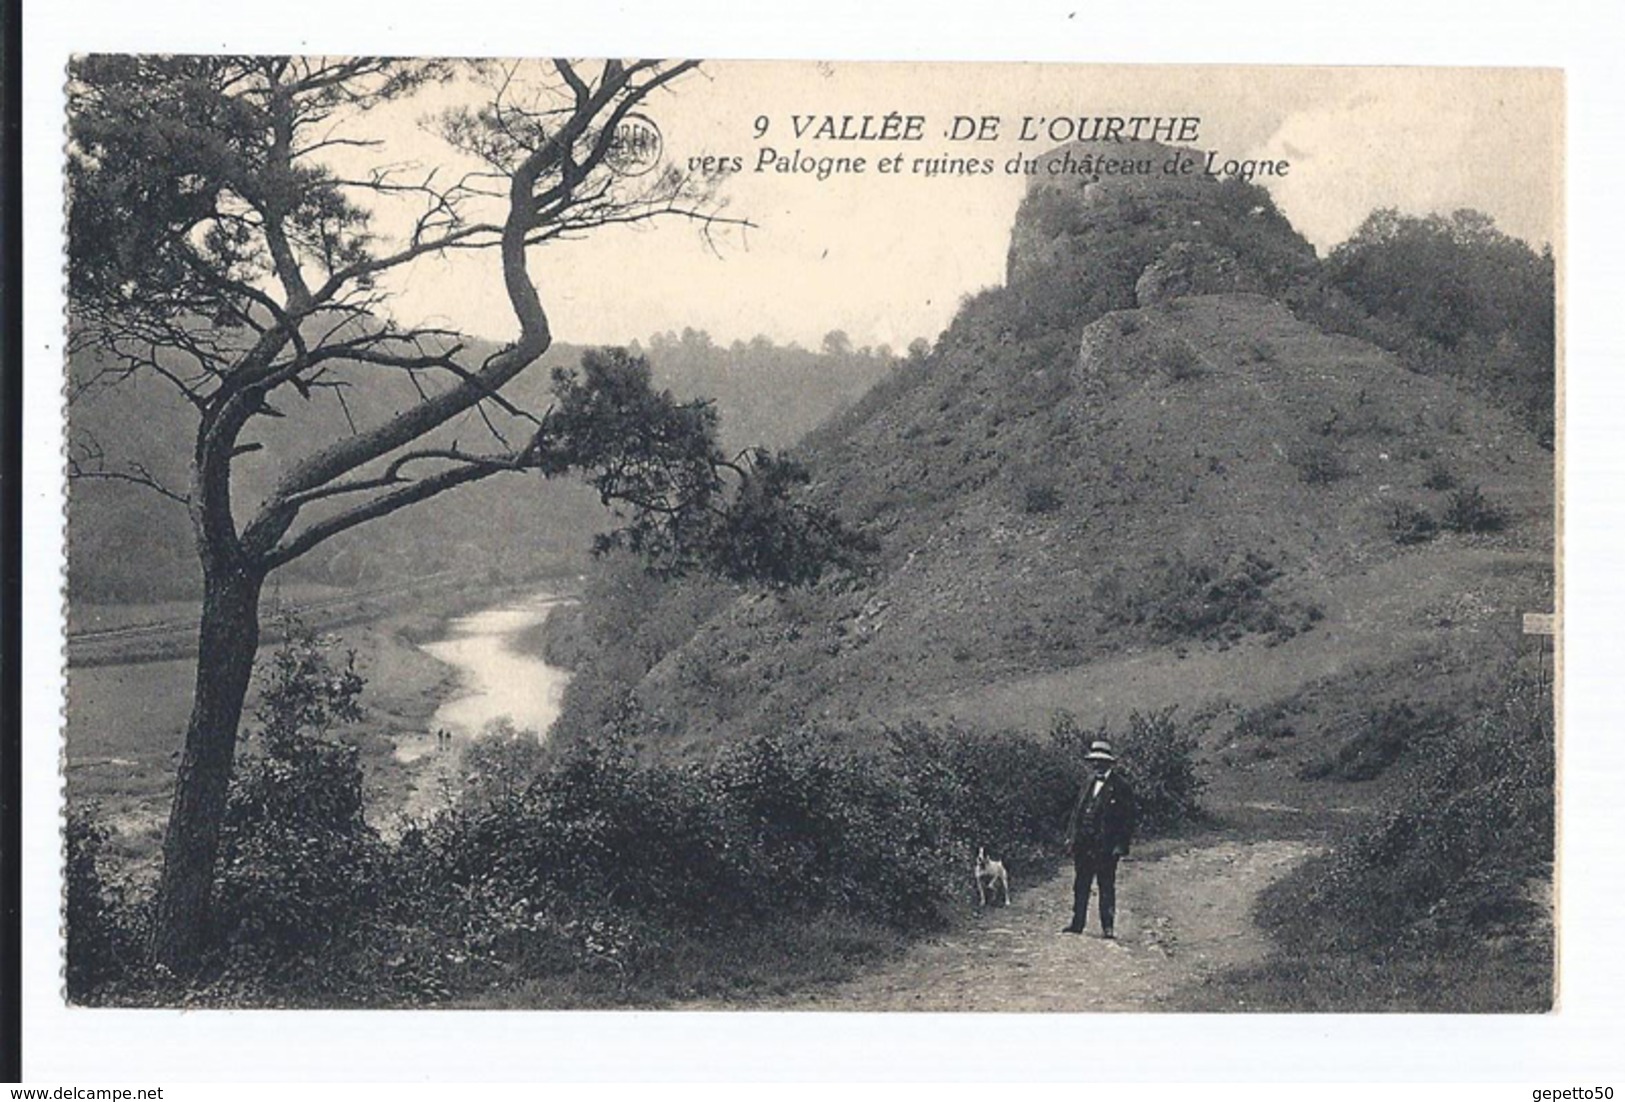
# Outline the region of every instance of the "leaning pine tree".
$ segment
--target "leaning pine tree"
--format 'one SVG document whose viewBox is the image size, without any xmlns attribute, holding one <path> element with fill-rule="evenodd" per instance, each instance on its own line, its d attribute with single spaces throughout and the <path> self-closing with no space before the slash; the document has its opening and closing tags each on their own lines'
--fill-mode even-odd
<svg viewBox="0 0 1625 1102">
<path fill-rule="evenodd" d="M 195 964 L 206 933 L 216 856 L 244 701 L 259 640 L 259 595 L 268 575 L 343 532 L 478 480 L 516 472 L 583 475 L 622 522 L 606 540 L 632 548 L 663 572 L 703 569 L 775 585 L 798 585 L 861 554 L 861 542 L 834 518 L 794 500 L 804 473 L 788 461 L 754 451 L 730 458 L 717 448 L 713 410 L 652 390 L 646 364 L 619 351 L 588 355 L 580 373 L 556 373 L 551 407 L 527 411 L 503 396 L 503 387 L 537 361 L 553 340 L 547 314 L 528 267 L 529 250 L 565 236 L 666 217 L 726 225 L 706 187 L 673 168 L 635 175 L 617 171 L 618 137 L 633 110 L 695 68 L 695 62 L 544 63 L 498 67 L 368 58 L 90 56 L 75 61 L 70 78 L 70 315 L 73 398 L 144 375 L 170 385 L 196 413 L 187 486 L 167 485 L 138 461 L 111 456 L 93 439 L 72 440 L 70 476 L 137 483 L 186 507 L 204 580 L 195 689 L 165 840 L 151 951 L 157 963 L 182 974 Z M 474 363 L 454 330 L 395 323 L 381 277 L 403 274 L 419 263 L 474 248 L 495 251 L 518 335 L 490 356 Z M 383 159 L 355 170 L 381 143 L 358 136 L 375 110 L 446 80 L 489 89 L 482 107 L 441 116 L 448 160 L 476 166 L 450 182 L 441 168 L 410 177 Z M 348 431 L 276 445 L 262 429 L 295 398 L 342 405 Z M 357 424 L 348 395 L 410 379 L 416 399 L 387 417 Z M 272 491 L 250 511 L 233 499 L 233 469 L 248 461 L 276 471 Z M 435 431 L 468 412 L 479 416 L 489 442 L 473 448 Z M 403 233 L 378 231 L 381 210 L 411 208 Z"/>
</svg>

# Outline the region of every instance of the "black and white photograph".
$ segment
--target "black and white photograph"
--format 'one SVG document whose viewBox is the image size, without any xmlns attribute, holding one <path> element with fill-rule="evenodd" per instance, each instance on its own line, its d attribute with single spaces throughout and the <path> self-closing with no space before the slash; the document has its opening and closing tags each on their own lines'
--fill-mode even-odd
<svg viewBox="0 0 1625 1102">
<path fill-rule="evenodd" d="M 62 997 L 75 1008 L 715 1011 L 1550 1014 L 1558 1004 L 1559 403 L 1564 228 L 1564 74 L 1553 68 L 1304 67 L 79 53 L 64 73 L 66 598 Z"/>
</svg>

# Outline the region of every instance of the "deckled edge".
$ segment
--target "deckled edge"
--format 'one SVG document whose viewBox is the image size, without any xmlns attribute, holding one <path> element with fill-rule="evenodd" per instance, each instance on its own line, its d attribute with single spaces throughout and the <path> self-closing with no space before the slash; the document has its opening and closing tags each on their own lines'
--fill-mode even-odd
<svg viewBox="0 0 1625 1102">
<path fill-rule="evenodd" d="M 68 344 L 70 334 L 68 225 L 69 203 L 67 166 L 71 141 L 68 105 L 72 66 L 77 55 L 70 55 L 62 70 L 62 105 L 60 158 L 57 166 L 61 176 L 61 255 L 60 280 L 62 297 L 59 396 L 59 549 L 58 575 L 59 611 L 57 646 L 61 684 L 58 706 L 58 807 L 57 811 L 59 892 L 57 961 L 59 997 L 66 1008 L 76 1005 L 70 998 L 67 981 L 68 923 L 68 816 L 70 808 L 67 781 L 68 754 L 67 729 L 70 696 L 67 636 L 70 605 L 68 586 L 69 531 L 68 517 L 70 441 L 69 423 L 71 383 Z"/>
</svg>

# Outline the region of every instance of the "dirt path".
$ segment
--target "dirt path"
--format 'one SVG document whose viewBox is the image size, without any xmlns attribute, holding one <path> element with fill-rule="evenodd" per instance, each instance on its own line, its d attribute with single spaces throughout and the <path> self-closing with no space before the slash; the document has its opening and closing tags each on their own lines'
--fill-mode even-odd
<svg viewBox="0 0 1625 1102">
<path fill-rule="evenodd" d="M 1260 960 L 1268 942 L 1249 917 L 1258 893 L 1316 850 L 1312 843 L 1293 840 L 1244 841 L 1216 839 L 1152 843 L 1119 867 L 1117 941 L 1102 940 L 1092 904 L 1089 932 L 1080 937 L 1060 933 L 1070 914 L 1071 871 L 1036 885 L 1015 885 L 1011 906 L 981 911 L 972 922 L 944 937 L 922 942 L 888 965 L 830 989 L 773 999 L 760 1005 L 763 1009 L 973 1011 L 1145 1011 L 1161 1009 L 1175 992 L 1216 971 Z"/>
</svg>

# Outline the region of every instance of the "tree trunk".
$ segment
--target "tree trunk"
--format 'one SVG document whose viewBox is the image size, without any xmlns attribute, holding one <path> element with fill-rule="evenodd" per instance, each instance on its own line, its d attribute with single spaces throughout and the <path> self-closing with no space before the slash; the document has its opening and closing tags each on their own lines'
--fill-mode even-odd
<svg viewBox="0 0 1625 1102">
<path fill-rule="evenodd" d="M 157 895 L 151 951 L 155 962 L 182 976 L 194 966 L 203 944 L 220 829 L 224 815 L 239 724 L 257 650 L 259 632 L 258 603 L 264 575 L 237 565 L 205 571 L 205 589 L 200 628 L 195 692 L 163 849 L 163 867 Z"/>
</svg>

